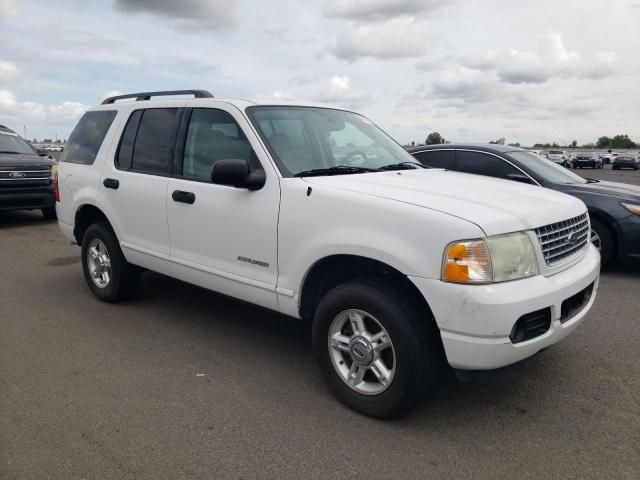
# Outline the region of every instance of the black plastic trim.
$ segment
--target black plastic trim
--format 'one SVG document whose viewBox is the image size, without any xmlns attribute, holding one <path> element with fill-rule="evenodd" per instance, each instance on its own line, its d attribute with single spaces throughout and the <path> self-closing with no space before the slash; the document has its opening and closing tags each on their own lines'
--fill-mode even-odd
<svg viewBox="0 0 640 480">
<path fill-rule="evenodd" d="M 182 95 L 192 95 L 196 98 L 214 98 L 214 96 L 209 92 L 205 90 L 174 90 L 170 91 L 164 91 L 144 92 L 120 95 L 109 97 L 103 100 L 102 104 L 112 104 L 119 100 L 133 98 L 137 101 L 148 101 L 152 97 Z"/>
</svg>

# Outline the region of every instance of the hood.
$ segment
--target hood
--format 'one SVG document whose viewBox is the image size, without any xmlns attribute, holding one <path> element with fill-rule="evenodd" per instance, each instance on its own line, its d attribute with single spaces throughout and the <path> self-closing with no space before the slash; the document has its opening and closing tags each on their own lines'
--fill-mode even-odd
<svg viewBox="0 0 640 480">
<path fill-rule="evenodd" d="M 9 166 L 17 166 L 40 165 L 52 165 L 56 163 L 56 161 L 50 158 L 46 157 L 41 157 L 35 153 L 31 154 L 12 154 L 0 153 L 0 165 Z"/>
<path fill-rule="evenodd" d="M 488 235 L 492 235 L 530 229 L 568 219 L 586 213 L 585 204 L 576 198 L 544 188 L 515 182 L 476 175 L 437 169 L 417 169 L 376 173 L 315 177 L 306 177 L 305 181 L 313 185 L 343 189 L 361 194 L 375 196 L 443 212 L 469 221 L 477 225 Z"/>
<path fill-rule="evenodd" d="M 633 201 L 637 203 L 640 202 L 640 186 L 622 183 L 605 181 L 600 181 L 592 183 L 571 185 L 567 192 L 574 192 L 595 194 L 600 195 L 619 198 L 621 200 Z"/>
</svg>

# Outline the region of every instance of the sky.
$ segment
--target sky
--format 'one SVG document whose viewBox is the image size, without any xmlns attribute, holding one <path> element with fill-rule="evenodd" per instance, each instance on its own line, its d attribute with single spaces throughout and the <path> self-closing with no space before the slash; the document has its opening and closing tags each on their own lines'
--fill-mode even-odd
<svg viewBox="0 0 640 480">
<path fill-rule="evenodd" d="M 317 102 L 349 108 L 364 114 L 402 143 L 423 142 L 430 132 L 437 131 L 450 141 L 485 142 L 504 137 L 508 143 L 568 142 L 589 143 L 604 135 L 626 134 L 640 143 L 640 0 L 617 0 L 604 3 L 599 0 L 283 0 L 0 0 L 0 122 L 30 138 L 66 138 L 84 111 L 114 93 L 193 88 L 206 89 L 221 98 L 282 98 Z"/>
</svg>

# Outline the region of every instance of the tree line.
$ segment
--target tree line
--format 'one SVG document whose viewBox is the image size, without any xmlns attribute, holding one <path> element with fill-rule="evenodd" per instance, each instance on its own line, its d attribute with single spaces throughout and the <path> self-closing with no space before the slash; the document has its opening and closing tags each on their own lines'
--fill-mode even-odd
<svg viewBox="0 0 640 480">
<path fill-rule="evenodd" d="M 590 143 L 579 146 L 577 141 L 573 140 L 569 145 L 561 145 L 556 142 L 550 143 L 535 143 L 532 148 L 545 149 L 567 147 L 576 148 L 621 149 L 631 149 L 640 148 L 640 143 L 636 143 L 626 134 L 619 134 L 612 137 L 604 136 L 599 137 L 595 143 Z M 438 132 L 433 132 L 428 134 L 424 143 L 426 145 L 450 143 L 446 141 L 444 137 Z M 504 145 L 506 141 L 504 137 L 490 141 L 487 143 Z M 508 146 L 521 147 L 520 143 L 509 143 Z M 411 145 L 415 145 L 415 142 L 411 142 Z"/>
</svg>

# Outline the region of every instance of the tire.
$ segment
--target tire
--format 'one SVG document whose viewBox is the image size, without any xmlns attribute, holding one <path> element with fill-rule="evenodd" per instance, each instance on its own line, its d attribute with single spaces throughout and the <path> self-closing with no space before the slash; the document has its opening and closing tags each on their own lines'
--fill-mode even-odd
<svg viewBox="0 0 640 480">
<path fill-rule="evenodd" d="M 424 317 L 408 298 L 400 294 L 392 284 L 365 280 L 359 280 L 338 286 L 329 291 L 320 301 L 313 319 L 313 345 L 315 356 L 325 381 L 332 392 L 342 403 L 354 410 L 369 416 L 380 418 L 396 416 L 408 410 L 430 389 L 436 384 L 444 357 L 439 332 L 433 319 Z M 353 356 L 359 353 L 353 347 L 360 337 L 352 328 L 351 315 L 360 316 L 368 332 L 362 335 L 369 338 L 381 326 L 390 342 L 382 352 L 373 352 L 370 347 L 381 348 L 374 342 L 360 350 L 374 356 L 370 367 L 357 366 Z M 386 386 L 379 380 L 374 369 L 381 358 L 392 375 Z M 344 320 L 345 330 L 337 330 L 344 339 L 340 349 L 331 346 L 328 340 Z M 355 365 L 357 374 L 364 368 L 366 372 L 358 384 L 349 385 L 347 378 Z"/>
<path fill-rule="evenodd" d="M 52 208 L 45 208 L 41 209 L 43 215 L 45 219 L 48 219 L 53 220 L 57 219 L 57 216 L 56 212 L 55 207 L 50 207 Z"/>
<path fill-rule="evenodd" d="M 82 240 L 82 260 L 84 275 L 89 287 L 98 299 L 105 302 L 117 302 L 130 298 L 136 291 L 139 280 L 139 269 L 127 262 L 121 250 L 116 236 L 112 229 L 106 223 L 97 223 L 91 225 L 86 231 Z M 91 272 L 102 272 L 99 277 Z M 109 260 L 109 266 L 107 269 L 105 260 Z"/>
<path fill-rule="evenodd" d="M 593 243 L 598 247 L 596 243 L 599 238 L 599 247 L 601 258 L 601 265 L 603 268 L 611 264 L 614 258 L 616 249 L 614 236 L 609 227 L 604 222 L 591 217 L 592 241 L 597 240 Z"/>
</svg>

